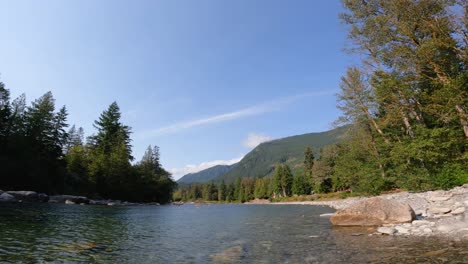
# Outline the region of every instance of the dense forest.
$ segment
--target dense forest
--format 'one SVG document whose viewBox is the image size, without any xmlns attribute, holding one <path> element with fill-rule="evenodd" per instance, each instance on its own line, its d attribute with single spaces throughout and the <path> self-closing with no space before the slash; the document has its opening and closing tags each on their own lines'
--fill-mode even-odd
<svg viewBox="0 0 468 264">
<path fill-rule="evenodd" d="M 65 106 L 56 111 L 54 99 L 50 91 L 27 106 L 24 94 L 10 102 L 10 91 L 0 82 L 0 188 L 6 190 L 31 190 L 55 194 L 78 194 L 98 198 L 106 198 L 148 202 L 152 201 L 164 203 L 170 201 L 173 191 L 176 186 L 169 173 L 161 167 L 159 157 L 159 148 L 149 146 L 141 161 L 132 165 L 133 158 L 131 152 L 130 128 L 120 122 L 121 114 L 117 103 L 112 103 L 100 116 L 94 123 L 97 133 L 87 138 L 85 142 L 83 129 L 73 125 L 68 130 L 67 117 L 67 111 Z"/>
<path fill-rule="evenodd" d="M 225 187 L 223 182 L 219 187 L 213 184 L 193 185 L 177 192 L 177 198 L 215 200 L 214 193 L 218 193 L 217 199 L 244 201 L 253 198 L 266 198 L 306 193 L 312 190 L 317 193 L 342 191 L 373 194 L 397 188 L 414 191 L 437 189 L 445 189 L 468 182 L 468 156 L 467 152 L 468 124 L 468 2 L 452 0 L 344 0 L 343 5 L 347 11 L 339 16 L 349 30 L 350 52 L 358 54 L 362 61 L 348 69 L 341 82 L 341 90 L 337 96 L 338 107 L 343 112 L 336 125 L 347 125 L 347 136 L 340 142 L 322 148 L 318 159 L 310 160 L 306 154 L 303 172 L 290 175 L 290 169 L 284 164 L 277 164 L 273 178 L 241 178 Z"/>
</svg>

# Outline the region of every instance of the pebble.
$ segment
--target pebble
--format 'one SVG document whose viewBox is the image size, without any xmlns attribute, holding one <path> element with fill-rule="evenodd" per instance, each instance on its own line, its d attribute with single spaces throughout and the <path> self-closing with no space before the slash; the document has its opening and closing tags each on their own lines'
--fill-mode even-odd
<svg viewBox="0 0 468 264">
<path fill-rule="evenodd" d="M 412 225 L 417 226 L 428 224 L 430 224 L 430 222 L 426 220 L 414 220 L 412 223 Z"/>
<path fill-rule="evenodd" d="M 384 234 L 393 235 L 395 232 L 396 234 L 396 229 L 392 227 L 380 227 L 376 230 L 380 233 Z"/>
<path fill-rule="evenodd" d="M 428 228 L 424 228 L 423 231 L 425 233 L 432 233 L 433 232 L 432 229 Z"/>
<path fill-rule="evenodd" d="M 398 232 L 399 233 L 403 234 L 407 234 L 409 233 L 409 229 L 406 228 L 401 226 L 395 226 L 395 228 Z"/>
<path fill-rule="evenodd" d="M 431 201 L 436 202 L 446 201 L 450 199 L 452 197 L 450 196 L 433 196 L 429 198 Z"/>
<path fill-rule="evenodd" d="M 429 211 L 433 214 L 445 214 L 451 212 L 451 209 L 449 208 L 441 207 L 443 208 L 440 207 L 436 208 L 431 208 Z"/>
<path fill-rule="evenodd" d="M 465 208 L 464 207 L 460 207 L 456 209 L 451 212 L 454 216 L 455 215 L 461 214 L 465 212 Z"/>
</svg>

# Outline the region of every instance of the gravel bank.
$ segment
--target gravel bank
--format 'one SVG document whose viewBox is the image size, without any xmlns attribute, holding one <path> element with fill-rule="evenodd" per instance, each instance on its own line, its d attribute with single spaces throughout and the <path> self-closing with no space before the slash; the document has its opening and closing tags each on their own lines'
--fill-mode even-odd
<svg viewBox="0 0 468 264">
<path fill-rule="evenodd" d="M 439 236 L 450 237 L 459 240 L 468 240 L 468 184 L 445 191 L 432 191 L 417 193 L 402 192 L 398 193 L 381 195 L 380 197 L 387 199 L 393 199 L 410 205 L 417 215 L 417 219 L 411 223 L 381 227 L 378 230 L 379 233 L 391 235 L 414 236 Z M 323 201 L 287 202 L 271 203 L 274 204 L 289 204 L 312 205 L 319 205 L 328 206 L 338 210 L 346 207 L 354 203 L 369 198 L 361 197 L 354 197 L 341 200 Z"/>
</svg>

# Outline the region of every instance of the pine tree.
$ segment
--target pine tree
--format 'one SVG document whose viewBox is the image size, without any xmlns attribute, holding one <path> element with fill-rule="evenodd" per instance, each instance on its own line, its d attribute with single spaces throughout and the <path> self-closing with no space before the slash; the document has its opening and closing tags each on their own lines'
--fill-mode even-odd
<svg viewBox="0 0 468 264">
<path fill-rule="evenodd" d="M 127 193 L 125 185 L 130 180 L 131 170 L 130 160 L 134 159 L 131 155 L 130 134 L 130 128 L 120 123 L 121 114 L 118 105 L 114 101 L 100 116 L 94 125 L 97 130 L 97 134 L 89 138 L 90 143 L 91 153 L 90 176 L 96 187 L 96 191 L 102 195 L 111 198 L 119 198 L 123 193 Z"/>
<path fill-rule="evenodd" d="M 218 190 L 218 201 L 225 201 L 226 199 L 226 193 L 227 189 L 224 179 L 223 179 L 220 184 Z"/>
<path fill-rule="evenodd" d="M 313 189 L 314 183 L 313 167 L 314 165 L 314 157 L 312 149 L 310 146 L 307 146 L 304 153 L 304 175 L 305 179 L 304 180 L 304 184 L 310 185 L 305 187 L 306 191 L 310 192 L 311 189 Z"/>
<path fill-rule="evenodd" d="M 9 90 L 7 90 L 2 82 L 0 82 L 0 145 L 0 149 L 4 149 L 8 137 L 10 133 L 11 111 L 10 98 L 10 94 Z"/>
<path fill-rule="evenodd" d="M 282 170 L 281 184 L 282 190 L 284 196 L 290 196 L 292 191 L 293 176 L 289 166 L 286 164 L 282 165 L 283 169 Z"/>
</svg>

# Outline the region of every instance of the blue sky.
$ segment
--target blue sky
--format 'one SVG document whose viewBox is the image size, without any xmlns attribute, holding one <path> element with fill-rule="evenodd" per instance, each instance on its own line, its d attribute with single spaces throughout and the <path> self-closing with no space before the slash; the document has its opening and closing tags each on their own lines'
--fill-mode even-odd
<svg viewBox="0 0 468 264">
<path fill-rule="evenodd" d="M 11 91 L 13 98 L 25 92 L 29 102 L 51 90 L 58 106 L 66 105 L 69 111 L 69 123 L 84 127 L 87 136 L 95 132 L 91 124 L 110 103 L 117 101 L 121 108 L 124 123 L 132 127 L 134 156 L 139 160 L 149 144 L 160 146 L 163 165 L 177 177 L 216 164 L 231 163 L 247 153 L 257 144 L 265 140 L 330 129 L 332 123 L 339 115 L 334 94 L 339 90 L 339 78 L 354 59 L 343 51 L 347 44 L 345 26 L 341 25 L 337 15 L 343 10 L 340 1 L 278 0 L 197 0 L 137 1 L 95 0 L 45 1 L 0 0 L 0 79 Z"/>
</svg>

